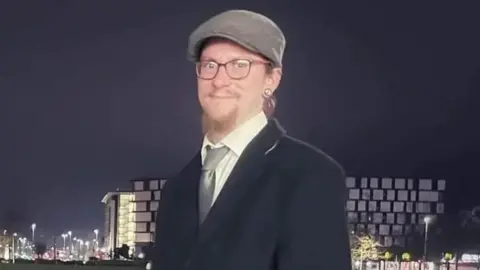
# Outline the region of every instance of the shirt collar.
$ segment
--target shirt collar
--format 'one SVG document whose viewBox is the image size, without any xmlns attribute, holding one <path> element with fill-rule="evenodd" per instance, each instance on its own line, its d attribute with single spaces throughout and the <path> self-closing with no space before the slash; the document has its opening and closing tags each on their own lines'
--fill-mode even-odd
<svg viewBox="0 0 480 270">
<path fill-rule="evenodd" d="M 266 116 L 262 111 L 242 124 L 226 136 L 226 137 L 216 144 L 213 144 L 205 135 L 204 137 L 201 154 L 202 154 L 202 160 L 204 160 L 206 153 L 205 147 L 209 144 L 212 148 L 216 148 L 224 146 L 228 147 L 236 156 L 240 156 L 241 154 L 253 138 L 267 125 L 268 121 Z"/>
</svg>

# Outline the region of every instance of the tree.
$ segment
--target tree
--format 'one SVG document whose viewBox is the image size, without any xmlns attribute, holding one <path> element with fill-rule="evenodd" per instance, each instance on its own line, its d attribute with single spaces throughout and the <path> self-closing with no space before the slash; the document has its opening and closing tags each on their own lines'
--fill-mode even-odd
<svg viewBox="0 0 480 270">
<path fill-rule="evenodd" d="M 43 256 L 46 252 L 47 251 L 47 247 L 45 243 L 36 243 L 34 247 L 35 251 L 35 253 L 39 259 L 42 258 L 43 258 Z"/>
<path fill-rule="evenodd" d="M 360 269 L 362 269 L 363 262 L 366 260 L 377 260 L 382 258 L 382 246 L 373 238 L 367 235 L 368 236 L 353 236 L 351 245 L 351 249 L 352 259 L 360 262 Z"/>
</svg>

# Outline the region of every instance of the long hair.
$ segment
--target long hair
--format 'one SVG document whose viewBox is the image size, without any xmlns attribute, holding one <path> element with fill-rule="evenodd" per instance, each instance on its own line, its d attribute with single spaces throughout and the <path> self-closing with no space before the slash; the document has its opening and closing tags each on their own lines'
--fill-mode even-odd
<svg viewBox="0 0 480 270">
<path fill-rule="evenodd" d="M 269 97 L 264 99 L 263 108 L 263 110 L 268 119 L 269 118 L 273 117 L 276 108 L 277 100 L 274 94 L 273 94 Z"/>
</svg>

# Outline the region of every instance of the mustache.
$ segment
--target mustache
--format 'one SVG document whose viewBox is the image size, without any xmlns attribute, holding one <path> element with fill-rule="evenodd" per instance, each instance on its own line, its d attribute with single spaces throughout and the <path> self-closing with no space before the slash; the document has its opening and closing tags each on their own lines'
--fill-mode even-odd
<svg viewBox="0 0 480 270">
<path fill-rule="evenodd" d="M 234 91 L 227 89 L 216 89 L 207 94 L 208 97 L 217 98 L 239 98 L 240 96 L 239 94 Z"/>
</svg>

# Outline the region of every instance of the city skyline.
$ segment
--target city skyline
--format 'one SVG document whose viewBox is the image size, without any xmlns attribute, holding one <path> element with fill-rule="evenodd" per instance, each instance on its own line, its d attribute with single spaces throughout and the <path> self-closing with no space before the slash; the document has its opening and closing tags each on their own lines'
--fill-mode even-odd
<svg viewBox="0 0 480 270">
<path fill-rule="evenodd" d="M 195 70 L 185 57 L 188 34 L 202 19 L 233 6 L 234 2 L 214 1 L 209 5 L 191 2 L 193 11 L 185 10 L 184 3 L 168 10 L 159 3 L 104 2 L 100 3 L 66 2 L 56 5 L 31 1 L 27 7 L 19 1 L 10 1 L 0 11 L 4 41 L 0 45 L 3 67 L 0 71 L 0 122 L 2 129 L 0 136 L 0 228 L 8 223 L 20 224 L 27 234 L 32 221 L 51 234 L 83 228 L 102 228 L 104 215 L 101 200 L 105 192 L 129 187 L 129 179 L 145 177 L 170 179 L 194 154 L 201 145 L 200 114 L 196 99 Z M 414 7 L 402 3 L 368 6 L 364 3 L 351 3 L 348 7 L 334 1 L 318 3 L 313 7 L 296 3 L 271 7 L 252 0 L 244 2 L 244 8 L 262 12 L 278 21 L 287 36 L 284 77 L 278 92 L 278 119 L 288 132 L 324 150 L 341 164 L 349 176 L 427 178 L 444 179 L 449 183 L 445 196 L 446 212 L 456 217 L 461 209 L 469 209 L 480 202 L 476 195 L 480 173 L 475 162 L 480 151 L 480 128 L 475 124 L 480 108 L 475 102 L 479 86 L 480 38 L 474 34 L 480 19 L 471 7 L 436 4 L 436 13 L 428 3 L 416 3 Z M 452 20 L 445 20 L 444 12 Z"/>
</svg>

